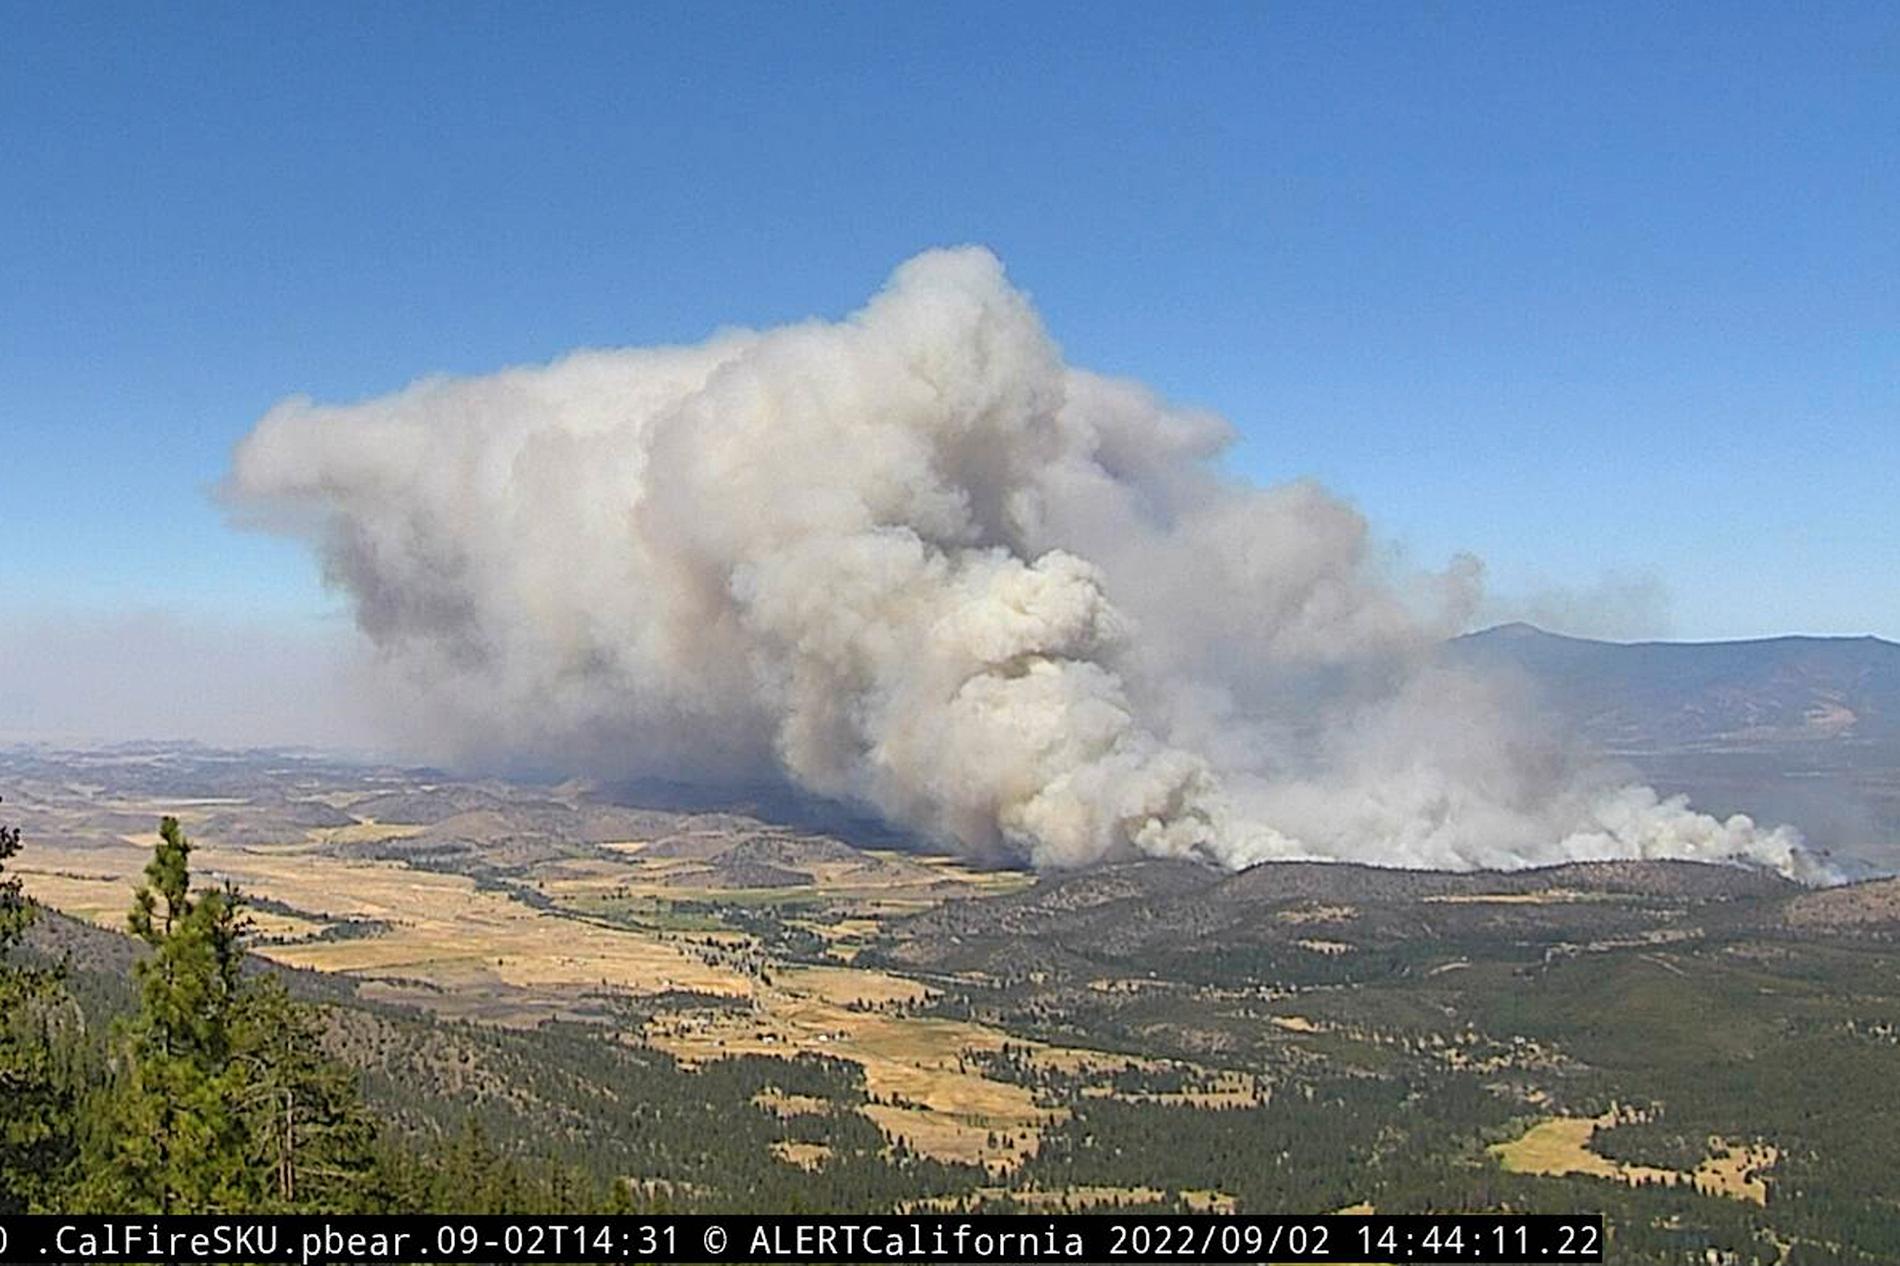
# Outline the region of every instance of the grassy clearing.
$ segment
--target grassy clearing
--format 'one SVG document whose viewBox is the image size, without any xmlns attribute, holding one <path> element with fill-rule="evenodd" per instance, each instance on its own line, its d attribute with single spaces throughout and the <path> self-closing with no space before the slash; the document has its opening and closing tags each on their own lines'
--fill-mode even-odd
<svg viewBox="0 0 1900 1266">
<path fill-rule="evenodd" d="M 972 1053 L 1000 1051 L 1005 1035 L 971 1023 L 862 1008 L 867 1004 L 915 1000 L 923 987 L 898 977 L 843 968 L 807 968 L 783 971 L 773 984 L 756 989 L 751 1010 L 739 1013 L 668 1013 L 648 1023 L 645 1039 L 690 1065 L 741 1055 L 788 1056 L 806 1050 L 858 1063 L 873 1102 L 861 1110 L 891 1138 L 903 1140 L 913 1150 L 939 1159 L 983 1164 L 998 1172 L 1013 1169 L 1034 1152 L 1040 1130 L 1053 1117 L 1025 1087 L 989 1079 L 959 1057 Z"/>
<path fill-rule="evenodd" d="M 784 1093 L 775 1089 L 760 1091 L 751 1101 L 761 1108 L 782 1118 L 787 1118 L 802 1115 L 820 1115 L 830 1112 L 833 1106 L 830 1101 L 816 1096 Z"/>
<path fill-rule="evenodd" d="M 779 1160 L 805 1170 L 816 1170 L 828 1162 L 832 1155 L 831 1148 L 823 1144 L 785 1140 L 776 1140 L 771 1145 L 771 1151 Z"/>
<path fill-rule="evenodd" d="M 1309 904 L 1281 911 L 1274 916 L 1277 922 L 1294 925 L 1340 923 L 1350 922 L 1358 917 L 1358 909 L 1349 905 L 1327 904 Z"/>
<path fill-rule="evenodd" d="M 1614 1109 L 1596 1118 L 1554 1117 L 1536 1123 L 1520 1138 L 1489 1148 L 1506 1171 L 1547 1176 L 1584 1175 L 1635 1185 L 1650 1182 L 1671 1186 L 1686 1184 L 1703 1193 L 1765 1205 L 1767 1197 L 1766 1172 L 1779 1157 L 1772 1146 L 1749 1146 L 1711 1138 L 1711 1154 L 1691 1172 L 1618 1162 L 1589 1149 L 1596 1131 L 1629 1119 Z"/>
<path fill-rule="evenodd" d="M 1085 1098 L 1113 1098 L 1125 1101 L 1209 1108 L 1244 1108 L 1253 1106 L 1261 1100 L 1266 1088 L 1254 1074 L 1230 1070 L 1207 1070 L 1199 1085 L 1179 1091 L 1121 1091 L 1109 1086 L 1086 1086 L 1080 1092 Z"/>
<path fill-rule="evenodd" d="M 1749 1146 L 1732 1141 L 1711 1139 L 1711 1156 L 1699 1163 L 1692 1177 L 1697 1190 L 1765 1206 L 1767 1202 L 1767 1172 L 1779 1159 L 1778 1149 L 1768 1145 Z"/>
</svg>

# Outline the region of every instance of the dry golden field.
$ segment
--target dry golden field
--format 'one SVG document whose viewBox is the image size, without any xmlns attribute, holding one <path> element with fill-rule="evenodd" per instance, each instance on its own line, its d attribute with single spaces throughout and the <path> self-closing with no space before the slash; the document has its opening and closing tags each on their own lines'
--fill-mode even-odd
<svg viewBox="0 0 1900 1266">
<path fill-rule="evenodd" d="M 1704 1193 L 1759 1204 L 1767 1203 L 1767 1172 L 1779 1158 L 1775 1147 L 1753 1146 L 1717 1139 L 1709 1140 L 1710 1154 L 1690 1172 L 1618 1162 L 1589 1150 L 1597 1130 L 1631 1118 L 1614 1110 L 1592 1118 L 1558 1116 L 1539 1121 L 1517 1140 L 1494 1145 L 1490 1150 L 1507 1171 L 1551 1176 L 1579 1174 L 1632 1184 L 1651 1182 L 1667 1185 L 1687 1184 Z"/>
<path fill-rule="evenodd" d="M 915 1151 L 941 1159 L 984 1164 L 994 1170 L 1009 1170 L 1033 1153 L 1040 1130 L 1055 1115 L 1023 1087 L 985 1077 L 962 1057 L 1001 1050 L 1004 1034 L 976 1024 L 908 1014 L 889 1005 L 923 1000 L 925 988 L 899 976 L 842 968 L 781 968 L 770 984 L 757 985 L 749 1012 L 680 1012 L 654 1018 L 644 1038 L 689 1065 L 740 1054 L 775 1055 L 812 1051 L 851 1061 L 861 1066 L 872 1102 L 862 1110 L 892 1139 L 901 1138 Z"/>
</svg>

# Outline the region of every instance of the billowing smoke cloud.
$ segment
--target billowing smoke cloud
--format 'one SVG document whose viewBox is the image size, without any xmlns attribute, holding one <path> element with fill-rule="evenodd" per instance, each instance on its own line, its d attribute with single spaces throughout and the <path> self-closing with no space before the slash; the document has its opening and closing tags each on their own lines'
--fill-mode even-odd
<svg viewBox="0 0 1900 1266">
<path fill-rule="evenodd" d="M 1133 854 L 1198 856 L 1234 867 L 1270 858 L 1339 858 L 1428 867 L 1518 866 L 1581 857 L 1749 858 L 1795 874 L 1814 869 L 1792 833 L 1708 817 L 1601 774 L 1530 725 L 1497 686 L 1433 662 L 1434 645 L 1466 622 L 1478 598 L 1478 566 L 1466 559 L 1433 576 L 1392 572 L 1356 511 L 1309 483 L 1262 489 L 1223 477 L 1214 463 L 1229 435 L 1219 419 L 1169 406 L 1139 386 L 1071 368 L 990 253 L 968 249 L 926 253 L 899 268 L 884 291 L 848 320 L 721 335 L 698 347 L 580 352 L 552 365 L 466 380 L 426 380 L 389 397 L 337 408 L 291 399 L 271 411 L 237 450 L 230 493 L 268 526 L 308 535 L 419 716 L 465 756 L 522 758 L 601 774 L 736 778 L 770 772 L 970 852 L 1062 866 Z"/>
</svg>

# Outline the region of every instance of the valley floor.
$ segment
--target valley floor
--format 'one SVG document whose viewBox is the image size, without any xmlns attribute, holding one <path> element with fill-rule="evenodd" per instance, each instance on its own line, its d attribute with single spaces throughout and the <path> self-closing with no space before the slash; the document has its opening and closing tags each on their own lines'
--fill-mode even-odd
<svg viewBox="0 0 1900 1266">
<path fill-rule="evenodd" d="M 534 789 L 290 758 L 180 752 L 61 754 L 36 750 L 0 759 L 0 775 L 31 844 L 12 868 L 37 900 L 102 929 L 120 929 L 160 812 L 183 818 L 202 877 L 234 883 L 251 897 L 255 950 L 328 1002 L 333 1042 L 405 1129 L 440 1133 L 476 1117 L 511 1146 L 568 1160 L 674 1206 L 1239 1209 L 1476 1208 L 1606 1211 L 1618 1261 L 1854 1262 L 1900 1257 L 1900 1124 L 1883 1112 L 1841 1115 L 1838 1102 L 1882 1103 L 1900 1073 L 1900 892 L 1891 882 L 1813 894 L 1751 871 L 1616 863 L 1510 875 L 1446 876 L 1329 866 L 1262 867 L 1231 878 L 1183 864 L 1145 863 L 1043 879 L 851 844 L 740 813 L 626 808 L 574 788 Z M 113 953 L 90 934 L 75 964 Z"/>
</svg>

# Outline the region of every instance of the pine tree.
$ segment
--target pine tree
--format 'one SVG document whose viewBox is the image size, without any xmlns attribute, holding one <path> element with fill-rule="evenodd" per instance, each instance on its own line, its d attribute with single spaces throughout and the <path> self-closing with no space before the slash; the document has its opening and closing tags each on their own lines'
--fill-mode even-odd
<svg viewBox="0 0 1900 1266">
<path fill-rule="evenodd" d="M 247 1163 L 245 1124 L 231 1099 L 233 1030 L 240 990 L 241 940 L 246 924 L 239 895 L 229 886 L 194 898 L 190 890 L 190 844 L 176 818 L 166 817 L 129 920 L 131 931 L 151 948 L 151 955 L 136 965 L 141 1005 L 126 1030 L 120 1073 L 93 1141 L 90 1203 L 109 1209 L 166 1213 L 237 1211 L 256 1207 L 264 1186 Z"/>
<path fill-rule="evenodd" d="M 265 979 L 243 990 L 236 1018 L 226 1092 L 246 1124 L 248 1165 L 263 1178 L 265 1208 L 280 1210 L 369 1211 L 387 1201 L 383 1183 L 365 1181 L 375 1168 L 375 1128 L 361 1101 L 354 1072 L 323 1053 L 317 1014 L 291 1000 L 278 980 Z"/>
<path fill-rule="evenodd" d="M 248 926 L 241 894 L 229 884 L 196 896 L 191 890 L 190 843 L 175 818 L 166 817 L 130 916 L 130 929 L 152 952 L 138 964 L 139 1010 L 121 1032 L 117 1075 L 103 1096 L 89 1138 L 84 1203 L 103 1210 L 141 1212 L 374 1211 L 392 1204 L 389 1178 L 378 1162 L 374 1124 L 363 1105 L 354 1074 L 322 1052 L 318 1014 L 292 1000 L 276 979 L 245 979 L 243 938 Z"/>
<path fill-rule="evenodd" d="M 0 825 L 0 1106 L 0 1214 L 44 1206 L 64 1180 L 75 1153 L 74 1097 L 71 1078 L 62 1075 L 61 1045 L 71 1045 L 66 1000 L 56 971 L 26 967 L 12 961 L 12 953 L 37 915 L 37 908 L 24 897 L 18 877 L 4 878 L 5 863 L 18 853 L 21 843 L 20 827 Z"/>
</svg>

